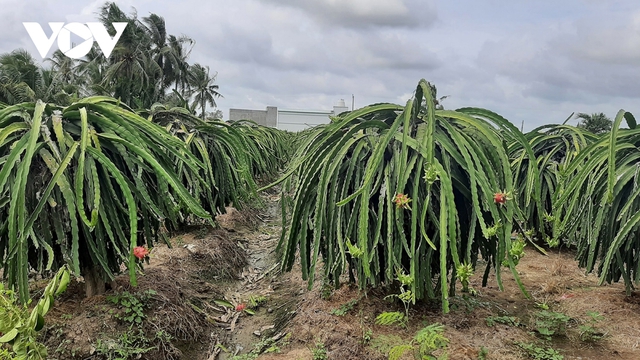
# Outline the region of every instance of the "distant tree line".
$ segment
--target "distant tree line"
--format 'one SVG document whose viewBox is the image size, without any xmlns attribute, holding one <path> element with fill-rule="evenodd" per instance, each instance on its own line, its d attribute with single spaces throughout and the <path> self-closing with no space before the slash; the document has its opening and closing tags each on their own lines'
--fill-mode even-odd
<svg viewBox="0 0 640 360">
<path fill-rule="evenodd" d="M 576 117 L 580 120 L 577 126 L 581 128 L 591 132 L 595 134 L 600 134 L 605 133 L 610 131 L 612 126 L 612 120 L 605 115 L 605 114 L 601 112 L 599 113 L 588 114 L 584 113 L 578 113 Z"/>
<path fill-rule="evenodd" d="M 191 37 L 168 35 L 164 18 L 154 13 L 140 19 L 135 12 L 128 15 L 112 2 L 107 2 L 99 10 L 98 19 L 109 31 L 111 36 L 116 35 L 111 23 L 116 22 L 127 22 L 128 24 L 109 58 L 105 57 L 96 44 L 84 58 L 78 60 L 67 57 L 58 49 L 45 62 L 45 66 L 40 66 L 27 50 L 19 49 L 0 55 L 0 102 L 11 104 L 38 100 L 65 105 L 70 104 L 75 100 L 86 96 L 103 95 L 115 97 L 132 107 L 148 109 L 155 103 L 162 103 L 169 107 L 182 107 L 201 117 L 221 117 L 219 112 L 206 113 L 206 106 L 216 107 L 216 99 L 221 96 L 216 80 L 217 73 L 211 73 L 209 67 L 197 63 L 191 64 L 187 61 L 195 42 Z"/>
</svg>

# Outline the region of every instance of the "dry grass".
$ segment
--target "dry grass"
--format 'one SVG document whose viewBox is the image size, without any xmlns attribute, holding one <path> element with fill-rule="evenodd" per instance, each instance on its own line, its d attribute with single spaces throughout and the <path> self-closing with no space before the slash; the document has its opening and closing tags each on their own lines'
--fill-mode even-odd
<svg viewBox="0 0 640 360">
<path fill-rule="evenodd" d="M 550 278 L 539 285 L 540 289 L 540 295 L 554 295 L 561 294 L 564 290 L 565 287 L 563 279 L 553 278 Z"/>
<path fill-rule="evenodd" d="M 145 278 L 136 289 L 129 289 L 129 291 L 140 291 L 153 290 L 157 293 L 153 297 L 153 307 L 148 317 L 150 326 L 154 329 L 163 329 L 177 339 L 185 341 L 200 341 L 209 336 L 206 331 L 208 326 L 203 316 L 192 307 L 192 303 L 198 303 L 203 295 L 214 296 L 216 292 L 213 288 L 205 286 L 195 287 L 185 284 L 188 274 L 174 269 L 154 268 L 146 271 Z"/>
<path fill-rule="evenodd" d="M 562 276 L 566 274 L 567 272 L 567 267 L 566 263 L 564 259 L 557 259 L 553 261 L 551 271 L 551 275 L 554 276 Z"/>
<path fill-rule="evenodd" d="M 217 229 L 211 231 L 205 238 L 191 240 L 190 245 L 190 256 L 196 270 L 200 278 L 214 280 L 224 280 L 237 279 L 242 270 L 247 263 L 247 257 L 246 252 L 239 247 L 236 241 L 230 238 L 224 230 Z"/>
<path fill-rule="evenodd" d="M 224 214 L 220 214 L 216 216 L 216 221 L 223 229 L 232 230 L 232 231 L 239 228 L 244 228 L 255 231 L 262 222 L 261 215 L 261 211 L 257 208 L 246 203 L 240 211 L 233 207 L 227 207 Z"/>
</svg>

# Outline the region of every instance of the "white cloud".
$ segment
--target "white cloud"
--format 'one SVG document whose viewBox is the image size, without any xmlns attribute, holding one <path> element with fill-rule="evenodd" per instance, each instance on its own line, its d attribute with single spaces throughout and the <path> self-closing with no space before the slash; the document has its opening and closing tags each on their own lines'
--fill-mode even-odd
<svg viewBox="0 0 640 360">
<path fill-rule="evenodd" d="M 378 26 L 407 27 L 430 26 L 437 18 L 436 6 L 434 0 L 351 0 L 347 1 L 329 0 L 264 0 L 264 1 L 300 9 L 322 23 L 342 27 L 369 28 Z"/>
<path fill-rule="evenodd" d="M 117 0 L 121 9 L 129 14 L 134 6 L 140 18 L 154 12 L 166 18 L 168 33 L 189 35 L 197 41 L 190 60 L 208 66 L 219 73 L 217 80 L 223 97 L 216 102 L 227 115 L 230 107 L 263 108 L 268 105 L 290 108 L 328 109 L 341 97 L 349 104 L 353 93 L 357 107 L 377 102 L 405 103 L 421 77 L 434 82 L 440 95 L 451 95 L 444 102 L 445 107 L 480 106 L 496 111 L 519 125 L 525 119 L 525 129 L 537 124 L 563 121 L 573 111 L 589 112 L 602 111 L 613 116 L 620 107 L 638 113 L 636 101 L 640 94 L 640 3 L 629 0 L 610 2 L 583 0 L 552 1 L 548 0 L 515 2 L 506 0 L 439 2 L 432 0 L 248 0 L 222 1 Z M 2 0 L 7 11 L 1 11 L 0 54 L 22 46 L 36 55 L 36 50 L 22 26 L 23 21 L 92 21 L 103 1 L 81 2 Z"/>
</svg>

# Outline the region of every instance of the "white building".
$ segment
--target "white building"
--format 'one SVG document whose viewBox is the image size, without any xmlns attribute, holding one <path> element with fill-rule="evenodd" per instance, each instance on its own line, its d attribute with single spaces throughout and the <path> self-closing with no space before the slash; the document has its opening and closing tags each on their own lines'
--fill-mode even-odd
<svg viewBox="0 0 640 360">
<path fill-rule="evenodd" d="M 342 98 L 337 105 L 333 106 L 333 110 L 303 110 L 279 109 L 276 107 L 269 106 L 264 110 L 234 109 L 230 109 L 229 114 L 229 120 L 233 121 L 238 120 L 252 120 L 261 125 L 273 127 L 283 130 L 286 130 L 295 132 L 304 130 L 322 124 L 328 124 L 330 121 L 330 116 L 336 116 L 341 113 L 349 110 Z"/>
</svg>

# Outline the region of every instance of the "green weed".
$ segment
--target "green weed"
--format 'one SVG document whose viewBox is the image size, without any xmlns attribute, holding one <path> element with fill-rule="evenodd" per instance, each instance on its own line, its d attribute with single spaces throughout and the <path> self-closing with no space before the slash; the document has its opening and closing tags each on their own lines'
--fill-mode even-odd
<svg viewBox="0 0 640 360">
<path fill-rule="evenodd" d="M 518 318 L 517 317 L 509 316 L 490 316 L 485 319 L 487 326 L 492 327 L 497 323 L 515 327 L 520 326 L 520 322 Z"/>
<path fill-rule="evenodd" d="M 157 294 L 154 290 L 148 290 L 144 292 L 132 294 L 126 291 L 119 294 L 107 296 L 107 300 L 108 300 L 117 306 L 123 309 L 122 313 L 118 313 L 114 314 L 114 317 L 126 323 L 133 325 L 140 325 L 145 320 L 146 316 L 144 312 L 153 296 Z"/>
<path fill-rule="evenodd" d="M 96 354 L 104 356 L 108 360 L 125 360 L 133 358 L 139 358 L 139 356 L 156 348 L 155 346 L 151 346 L 150 341 L 141 329 L 136 330 L 131 329 L 119 335 L 118 339 L 99 338 L 95 346 Z"/>
<path fill-rule="evenodd" d="M 530 358 L 536 360 L 562 360 L 565 358 L 558 351 L 550 347 L 546 348 L 541 347 L 533 343 L 516 343 L 526 354 Z"/>
<path fill-rule="evenodd" d="M 312 354 L 313 360 L 326 360 L 328 359 L 327 354 L 327 352 L 325 348 L 324 343 L 320 342 L 316 342 L 315 346 L 312 350 Z"/>
<path fill-rule="evenodd" d="M 535 328 L 537 332 L 545 338 L 548 339 L 553 336 L 562 336 L 566 334 L 566 329 L 568 321 L 572 319 L 566 315 L 562 313 L 545 310 L 541 310 L 534 315 L 536 320 L 535 324 Z"/>
<path fill-rule="evenodd" d="M 600 331 L 596 326 L 596 324 L 605 318 L 598 312 L 594 312 L 590 311 L 586 314 L 590 317 L 585 324 L 579 326 L 580 334 L 580 340 L 586 342 L 595 342 L 601 340 L 606 334 Z"/>
<path fill-rule="evenodd" d="M 331 314 L 338 316 L 343 316 L 353 309 L 353 307 L 357 304 L 360 299 L 353 299 L 346 303 L 341 305 L 338 309 L 332 309 Z"/>
</svg>

